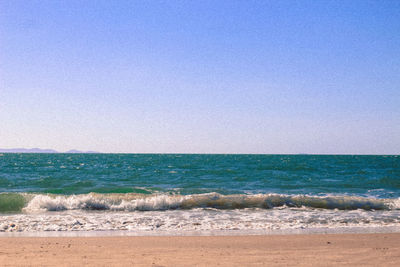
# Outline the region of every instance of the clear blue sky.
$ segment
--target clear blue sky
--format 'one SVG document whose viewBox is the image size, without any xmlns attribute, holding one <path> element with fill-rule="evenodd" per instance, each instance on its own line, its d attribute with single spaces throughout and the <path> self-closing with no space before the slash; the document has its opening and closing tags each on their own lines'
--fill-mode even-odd
<svg viewBox="0 0 400 267">
<path fill-rule="evenodd" d="M 400 154 L 400 1 L 131 1 L 28 1 L 0 0 L 0 148 L 31 147 L 51 148 L 62 151 L 73 148 L 106 152 L 161 152 L 210 153 L 333 153 Z"/>
</svg>

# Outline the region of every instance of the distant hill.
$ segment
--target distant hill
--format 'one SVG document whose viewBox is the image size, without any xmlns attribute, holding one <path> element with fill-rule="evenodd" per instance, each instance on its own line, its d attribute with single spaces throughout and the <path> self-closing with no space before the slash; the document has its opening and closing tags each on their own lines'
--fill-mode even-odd
<svg viewBox="0 0 400 267">
<path fill-rule="evenodd" d="M 100 152 L 92 151 L 82 151 L 74 149 L 70 150 L 67 151 L 62 153 L 98 153 Z"/>
<path fill-rule="evenodd" d="M 73 149 L 65 152 L 59 152 L 55 150 L 51 149 L 47 149 L 33 148 L 30 149 L 26 148 L 16 148 L 4 149 L 0 148 L 0 153 L 98 153 L 100 152 L 92 151 L 82 151 Z"/>
</svg>

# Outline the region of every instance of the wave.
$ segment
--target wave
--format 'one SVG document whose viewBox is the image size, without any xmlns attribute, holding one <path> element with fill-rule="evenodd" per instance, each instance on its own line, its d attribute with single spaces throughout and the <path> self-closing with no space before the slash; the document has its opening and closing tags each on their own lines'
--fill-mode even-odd
<svg viewBox="0 0 400 267">
<path fill-rule="evenodd" d="M 349 196 L 320 196 L 298 195 L 268 194 L 258 194 L 248 195 L 244 194 L 228 195 L 223 195 L 216 193 L 185 195 L 181 195 L 159 194 L 149 195 L 129 193 L 121 194 L 103 194 L 93 193 L 77 195 L 62 195 L 40 194 L 18 193 L 2 193 L 0 196 L 0 212 L 21 212 L 30 213 L 48 211 L 81 210 L 138 211 L 157 211 L 183 209 L 208 208 L 221 209 L 237 209 L 254 208 L 269 209 L 282 207 L 297 208 L 301 208 L 351 210 L 361 209 L 364 210 L 387 210 L 400 209 L 400 199 L 383 199 Z"/>
</svg>

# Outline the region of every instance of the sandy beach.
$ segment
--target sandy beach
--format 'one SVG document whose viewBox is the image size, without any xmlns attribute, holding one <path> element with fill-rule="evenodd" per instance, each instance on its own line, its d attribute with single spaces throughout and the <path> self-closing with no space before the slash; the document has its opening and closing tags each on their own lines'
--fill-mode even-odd
<svg viewBox="0 0 400 267">
<path fill-rule="evenodd" d="M 199 266 L 264 266 L 335 266 L 339 265 L 362 266 L 395 266 L 400 264 L 400 233 L 389 233 L 387 234 L 335 234 L 289 235 L 239 236 L 202 236 L 168 237 L 164 236 L 152 237 L 37 237 L 8 237 L 0 238 L 0 265 L 5 266 L 25 265 L 56 266 L 88 265 L 105 266 L 188 266 L 192 265 Z"/>
</svg>

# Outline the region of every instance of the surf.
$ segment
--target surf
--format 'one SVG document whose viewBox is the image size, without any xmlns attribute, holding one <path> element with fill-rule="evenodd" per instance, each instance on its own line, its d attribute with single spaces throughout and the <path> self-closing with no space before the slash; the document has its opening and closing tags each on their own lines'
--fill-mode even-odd
<svg viewBox="0 0 400 267">
<path fill-rule="evenodd" d="M 261 209 L 288 208 L 302 208 L 336 210 L 356 210 L 358 209 L 370 211 L 377 210 L 393 210 L 400 209 L 400 199 L 382 199 L 369 197 L 333 195 L 325 196 L 301 195 L 269 194 L 241 194 L 225 195 L 217 193 L 195 194 L 186 195 L 172 194 L 154 194 L 148 195 L 144 194 L 128 193 L 121 194 L 117 193 L 103 194 L 95 193 L 72 195 L 38 194 L 26 193 L 2 193 L 0 196 L 0 212 L 4 213 L 15 212 L 31 213 L 44 212 L 74 210 L 91 211 L 95 210 L 102 211 L 153 211 L 178 210 L 186 210 L 200 208 L 210 208 L 218 210 L 227 210 L 257 208 Z"/>
</svg>

